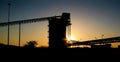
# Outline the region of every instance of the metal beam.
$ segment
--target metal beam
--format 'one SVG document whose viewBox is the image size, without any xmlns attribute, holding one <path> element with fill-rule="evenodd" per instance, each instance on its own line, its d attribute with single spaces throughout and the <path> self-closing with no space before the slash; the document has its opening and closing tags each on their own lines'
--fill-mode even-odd
<svg viewBox="0 0 120 62">
<path fill-rule="evenodd" d="M 44 21 L 51 19 L 53 17 L 46 17 L 42 18 L 37 18 L 31 19 L 21 20 L 17 21 L 7 22 L 0 23 L 0 27 L 1 26 L 14 25 L 18 24 L 21 23 L 19 24 L 31 23 Z M 62 17 L 60 16 L 52 16 L 55 17 Z"/>
<path fill-rule="evenodd" d="M 86 45 L 99 44 L 112 43 L 120 42 L 120 37 L 111 37 L 113 38 L 108 38 L 102 39 L 92 40 L 80 42 L 76 42 L 68 45 Z"/>
</svg>

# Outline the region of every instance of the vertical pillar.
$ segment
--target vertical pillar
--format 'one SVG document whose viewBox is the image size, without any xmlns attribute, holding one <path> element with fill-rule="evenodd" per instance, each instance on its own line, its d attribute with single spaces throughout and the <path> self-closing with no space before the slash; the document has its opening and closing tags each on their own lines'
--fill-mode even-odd
<svg viewBox="0 0 120 62">
<path fill-rule="evenodd" d="M 10 25 L 9 27 L 10 21 L 10 8 L 11 4 L 9 2 L 8 5 L 8 39 L 6 40 L 8 40 L 7 44 L 9 45 L 9 37 Z"/>
<path fill-rule="evenodd" d="M 19 47 L 20 47 L 21 35 L 21 23 L 19 23 Z"/>
</svg>

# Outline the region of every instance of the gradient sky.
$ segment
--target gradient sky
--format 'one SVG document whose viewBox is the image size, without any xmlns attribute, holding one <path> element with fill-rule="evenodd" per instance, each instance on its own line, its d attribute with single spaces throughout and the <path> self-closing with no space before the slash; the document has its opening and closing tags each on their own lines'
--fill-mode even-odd
<svg viewBox="0 0 120 62">
<path fill-rule="evenodd" d="M 11 14 L 10 21 L 14 21 L 18 20 L 36 18 L 47 17 L 51 16 L 60 15 L 64 12 L 68 12 L 71 13 L 72 31 L 72 36 L 77 40 L 85 41 L 86 40 L 91 40 L 95 39 L 95 36 L 97 39 L 101 38 L 101 35 L 104 34 L 104 38 L 120 36 L 120 29 L 119 25 L 120 21 L 120 0 L 0 0 L 0 22 L 7 22 L 7 17 L 8 7 L 7 3 L 9 2 L 12 4 L 11 9 Z M 28 24 L 22 25 L 22 36 L 21 41 L 22 39 L 22 45 L 27 41 L 34 40 L 38 41 L 40 45 L 46 45 L 48 42 L 48 35 L 47 30 L 48 32 L 48 26 L 47 28 L 48 23 L 46 22 L 42 22 L 38 23 Z M 18 40 L 18 27 L 17 25 L 15 26 L 11 26 L 11 39 L 10 39 L 12 44 L 16 44 L 17 46 Z M 1 43 L 7 43 L 7 40 L 5 40 L 7 37 L 7 27 L 0 27 L 0 37 Z M 12 42 L 13 41 L 15 42 Z"/>
</svg>

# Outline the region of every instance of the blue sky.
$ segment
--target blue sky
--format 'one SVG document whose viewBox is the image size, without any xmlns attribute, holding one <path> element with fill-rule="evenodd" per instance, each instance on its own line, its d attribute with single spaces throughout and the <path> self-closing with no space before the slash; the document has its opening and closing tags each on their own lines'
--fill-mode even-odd
<svg viewBox="0 0 120 62">
<path fill-rule="evenodd" d="M 102 33 L 103 35 L 104 33 L 105 37 L 110 37 L 119 36 L 120 34 L 120 29 L 119 25 L 120 21 L 120 0 L 0 0 L 0 22 L 7 22 L 7 17 L 8 7 L 7 3 L 10 2 L 12 4 L 11 7 L 11 14 L 10 21 L 13 21 L 25 19 L 37 18 L 46 17 L 57 15 L 61 15 L 63 12 L 67 12 L 71 13 L 72 30 L 72 34 L 76 39 L 77 40 L 89 40 L 94 39 L 96 38 L 94 37 L 101 38 Z M 34 26 L 31 25 L 31 27 L 29 29 Z"/>
<path fill-rule="evenodd" d="M 0 19 L 2 20 L 6 20 L 7 18 L 6 19 L 7 15 L 7 3 L 10 2 L 11 2 L 12 5 L 11 10 L 11 20 L 15 20 L 24 19 L 31 18 L 48 16 L 61 14 L 63 12 L 71 12 L 69 13 L 74 14 L 75 12 L 79 14 L 79 13 L 83 13 L 85 14 L 87 12 L 86 16 L 88 13 L 89 15 L 93 14 L 97 15 L 104 15 L 106 17 L 110 17 L 110 15 L 115 18 L 115 16 L 117 20 L 117 16 L 119 19 L 119 13 L 120 7 L 119 9 L 120 3 L 119 5 L 120 1 L 118 0 L 1 0 L 0 3 L 0 10 L 1 8 L 0 12 L 1 14 Z M 96 16 L 98 17 L 100 16 Z"/>
</svg>

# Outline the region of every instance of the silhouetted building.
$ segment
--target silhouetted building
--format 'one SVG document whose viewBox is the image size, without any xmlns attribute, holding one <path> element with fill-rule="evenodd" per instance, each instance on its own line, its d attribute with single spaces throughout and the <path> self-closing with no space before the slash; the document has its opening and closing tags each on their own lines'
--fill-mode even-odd
<svg viewBox="0 0 120 62">
<path fill-rule="evenodd" d="M 62 16 L 48 17 L 40 18 L 30 19 L 17 21 L 13 21 L 8 23 L 9 22 L 1 23 L 0 22 L 0 26 L 4 26 L 13 25 L 19 24 L 19 46 L 20 44 L 20 38 L 21 26 L 20 28 L 21 24 L 30 23 L 39 22 L 44 20 L 48 20 L 47 21 L 49 20 L 49 46 L 51 48 L 66 48 L 67 47 L 66 44 L 66 40 L 67 42 L 66 37 L 66 27 L 70 25 L 71 25 L 70 22 L 70 13 L 63 13 Z"/>
<path fill-rule="evenodd" d="M 70 25 L 70 14 L 68 13 L 64 13 L 63 12 L 62 17 L 52 17 L 49 21 L 49 47 L 52 48 L 66 48 L 67 47 L 66 44 L 66 40 L 67 42 L 66 37 L 66 26 Z"/>
</svg>

